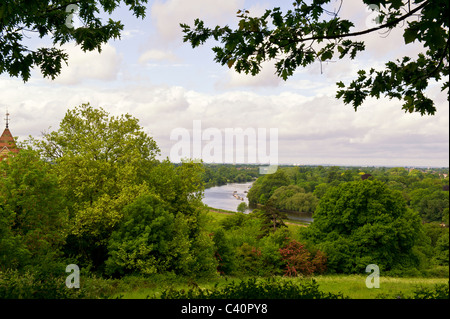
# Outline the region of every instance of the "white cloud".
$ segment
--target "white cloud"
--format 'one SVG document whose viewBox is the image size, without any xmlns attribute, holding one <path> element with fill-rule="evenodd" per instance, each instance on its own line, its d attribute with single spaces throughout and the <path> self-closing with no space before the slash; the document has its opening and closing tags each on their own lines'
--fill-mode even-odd
<svg viewBox="0 0 450 319">
<path fill-rule="evenodd" d="M 258 74 L 254 76 L 250 74 L 236 72 L 234 68 L 228 69 L 225 76 L 221 78 L 216 81 L 216 88 L 220 89 L 241 88 L 247 87 L 248 88 L 256 88 L 277 87 L 284 81 L 275 74 L 276 70 L 275 65 L 273 61 L 263 62 L 261 65 L 261 70 Z"/>
<path fill-rule="evenodd" d="M 170 51 L 152 49 L 143 53 L 139 58 L 139 63 L 143 64 L 149 61 L 164 61 L 175 62 L 179 62 L 180 60 L 175 54 Z"/>
<path fill-rule="evenodd" d="M 207 21 L 211 21 L 216 24 L 226 23 L 229 18 L 235 16 L 237 11 L 242 8 L 244 4 L 244 0 L 215 1 L 205 0 L 170 0 L 164 1 L 160 0 L 156 0 L 151 8 L 151 17 L 155 22 L 158 34 L 163 40 L 169 42 L 177 40 L 181 43 L 182 35 L 180 23 L 185 23 L 192 25 L 196 17 Z"/>
<path fill-rule="evenodd" d="M 94 80 L 111 81 L 116 79 L 119 73 L 122 60 L 122 57 L 112 45 L 108 44 L 103 45 L 101 53 L 97 51 L 92 51 L 84 52 L 80 47 L 73 44 L 67 44 L 62 47 L 69 56 L 68 65 L 63 64 L 61 73 L 53 82 L 60 84 L 70 85 L 79 84 L 87 80 Z"/>
<path fill-rule="evenodd" d="M 84 86 L 41 86 L 38 81 L 32 81 L 24 85 L 19 81 L 0 78 L 0 90 L 2 94 L 1 108 L 8 106 L 12 120 L 10 125 L 13 134 L 23 139 L 30 134 L 37 137 L 50 126 L 56 129 L 66 110 L 87 102 L 96 107 L 101 107 L 114 115 L 128 113 L 139 119 L 146 132 L 154 137 L 162 151 L 163 157 L 168 156 L 175 141 L 170 141 L 170 134 L 173 129 L 184 128 L 191 131 L 194 120 L 201 120 L 202 129 L 217 128 L 222 131 L 226 128 L 279 128 L 279 163 L 374 165 L 415 165 L 448 166 L 448 108 L 445 103 L 445 94 L 435 95 L 439 108 L 437 115 L 421 117 L 417 114 L 405 114 L 401 109 L 401 102 L 370 99 L 357 113 L 349 106 L 328 96 L 310 97 L 291 92 L 269 95 L 240 91 L 225 92 L 220 94 L 208 94 L 196 91 L 190 91 L 182 87 L 145 85 L 116 88 L 99 88 Z M 437 88 L 429 94 L 439 94 Z"/>
</svg>

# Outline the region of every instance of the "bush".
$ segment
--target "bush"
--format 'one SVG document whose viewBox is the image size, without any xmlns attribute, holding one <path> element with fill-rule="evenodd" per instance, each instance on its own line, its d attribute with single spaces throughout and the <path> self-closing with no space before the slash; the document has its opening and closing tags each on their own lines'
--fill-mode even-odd
<svg viewBox="0 0 450 319">
<path fill-rule="evenodd" d="M 21 272 L 17 270 L 7 270 L 0 273 L 0 299 L 71 299 L 82 298 L 84 297 L 83 290 L 79 289 L 70 289 L 66 287 L 65 282 L 66 275 L 56 276 L 52 274 L 48 274 L 34 271 L 29 271 Z"/>
<path fill-rule="evenodd" d="M 279 280 L 270 278 L 258 281 L 253 278 L 236 283 L 234 281 L 222 288 L 206 289 L 195 287 L 188 290 L 177 290 L 171 289 L 163 291 L 160 299 L 342 299 L 346 298 L 341 294 L 325 293 L 319 290 L 319 286 L 315 280 L 307 281 L 297 284 L 290 281 Z"/>
<path fill-rule="evenodd" d="M 302 244 L 295 240 L 293 240 L 284 247 L 280 249 L 280 253 L 282 257 L 286 264 L 285 276 L 293 276 L 304 275 L 308 276 L 318 272 L 319 273 L 323 273 L 326 269 L 326 258 L 325 254 L 318 250 L 314 255 Z"/>
<path fill-rule="evenodd" d="M 414 293 L 413 299 L 449 299 L 449 284 L 438 284 L 433 287 L 435 288 L 430 288 L 420 287 L 415 290 Z"/>
<path fill-rule="evenodd" d="M 235 267 L 235 252 L 231 246 L 228 239 L 226 238 L 225 231 L 220 228 L 214 233 L 213 240 L 215 248 L 215 256 L 218 262 L 217 271 L 221 274 L 229 274 L 234 271 Z"/>
</svg>

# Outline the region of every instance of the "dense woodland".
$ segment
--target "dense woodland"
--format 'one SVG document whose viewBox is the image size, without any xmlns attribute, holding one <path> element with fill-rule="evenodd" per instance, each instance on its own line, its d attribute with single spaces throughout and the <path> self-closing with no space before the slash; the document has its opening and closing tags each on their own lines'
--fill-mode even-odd
<svg viewBox="0 0 450 319">
<path fill-rule="evenodd" d="M 448 206 L 448 169 L 362 168 L 327 167 L 280 167 L 274 175 L 257 176 L 257 166 L 207 165 L 187 161 L 179 165 L 156 159 L 159 150 L 154 140 L 147 135 L 131 115 L 111 116 L 104 110 L 84 104 L 67 112 L 58 129 L 22 143 L 20 153 L 0 163 L 0 298 L 50 298 L 101 297 L 89 293 L 89 289 L 73 290 L 65 288 L 66 266 L 73 263 L 79 266 L 85 283 L 88 278 L 102 280 L 126 278 L 133 275 L 148 278 L 155 275 L 195 278 L 283 276 L 291 277 L 338 273 L 345 274 L 363 273 L 367 264 L 376 264 L 386 273 L 398 276 L 448 276 L 448 226 Z M 258 177 L 248 194 L 250 203 L 257 207 L 252 213 L 224 215 L 220 220 L 212 218 L 202 201 L 204 186 L 253 180 Z M 287 227 L 283 210 L 313 213 L 314 221 L 309 227 Z"/>
<path fill-rule="evenodd" d="M 448 168 L 425 169 L 421 168 L 349 167 L 318 167 L 281 167 L 275 174 L 262 176 L 253 185 L 248 194 L 249 203 L 263 208 L 255 210 L 266 217 L 267 224 L 284 217 L 282 211 L 313 212 L 314 222 L 300 233 L 301 241 L 314 248 L 323 251 L 327 257 L 327 267 L 329 272 L 349 273 L 359 273 L 372 262 L 384 269 L 395 273 L 401 270 L 421 269 L 438 265 L 448 265 L 448 231 L 449 215 Z"/>
<path fill-rule="evenodd" d="M 204 170 L 202 179 L 205 183 L 205 188 L 224 185 L 230 183 L 243 183 L 255 180 L 259 175 L 259 165 L 244 165 L 222 164 L 204 164 Z"/>
</svg>

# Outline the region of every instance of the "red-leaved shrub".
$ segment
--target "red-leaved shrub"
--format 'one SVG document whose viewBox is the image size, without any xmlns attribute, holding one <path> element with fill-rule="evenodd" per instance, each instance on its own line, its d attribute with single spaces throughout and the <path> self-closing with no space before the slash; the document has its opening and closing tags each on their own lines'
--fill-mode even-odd
<svg viewBox="0 0 450 319">
<path fill-rule="evenodd" d="M 315 273 L 323 273 L 326 269 L 326 261 L 327 259 L 324 253 L 318 250 L 314 255 L 301 243 L 295 240 L 291 240 L 287 245 L 280 249 L 280 253 L 283 259 L 286 264 L 285 276 L 312 275 Z"/>
</svg>

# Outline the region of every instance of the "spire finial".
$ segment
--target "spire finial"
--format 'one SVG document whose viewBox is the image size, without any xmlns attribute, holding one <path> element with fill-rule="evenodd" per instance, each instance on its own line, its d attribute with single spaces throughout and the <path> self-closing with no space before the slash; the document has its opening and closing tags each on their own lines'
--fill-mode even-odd
<svg viewBox="0 0 450 319">
<path fill-rule="evenodd" d="M 7 109 L 6 114 L 6 119 L 5 117 L 6 123 L 6 127 L 8 130 L 9 126 L 9 115 L 10 115 Z"/>
</svg>

